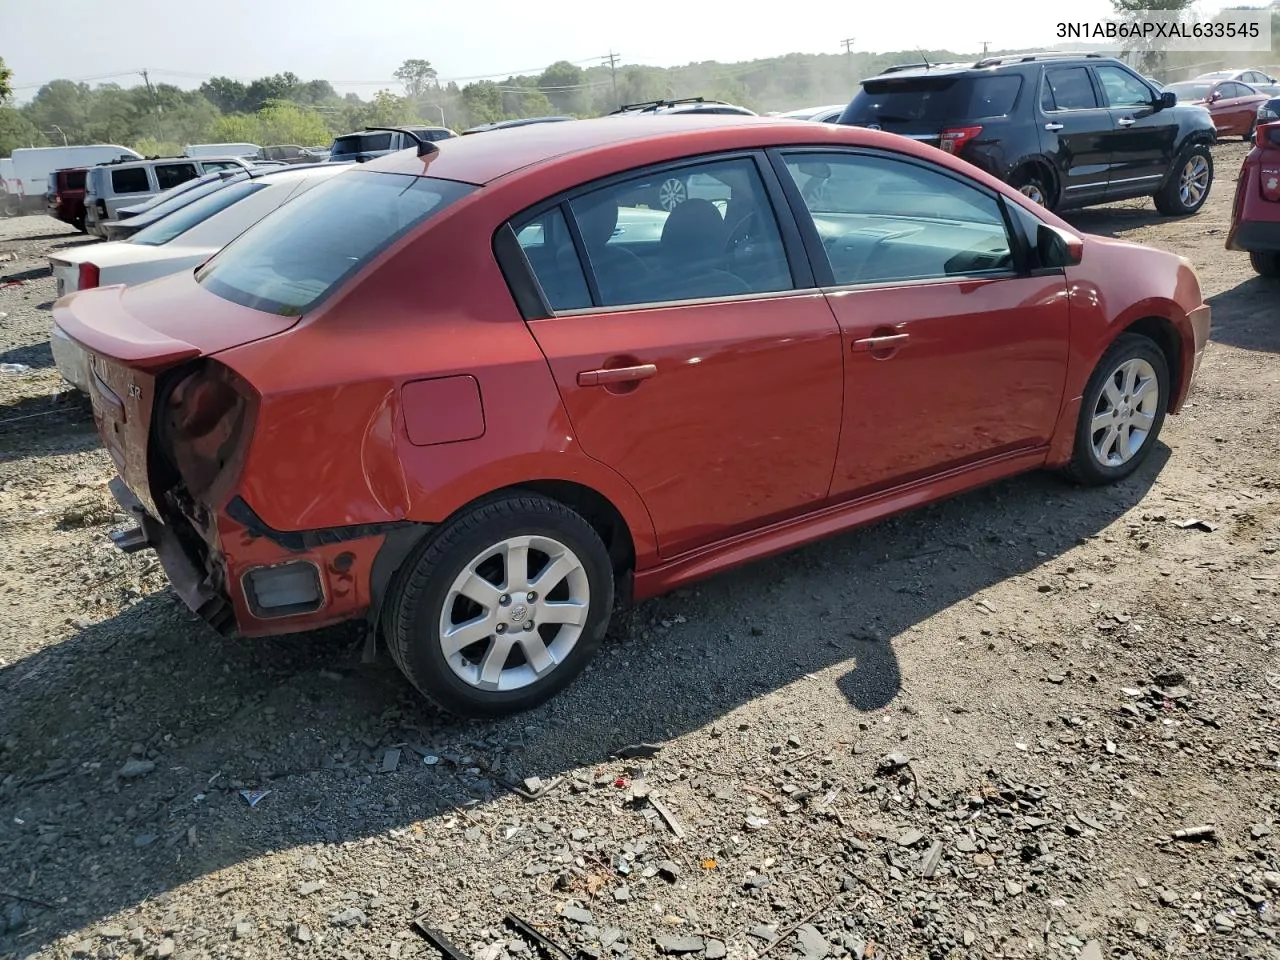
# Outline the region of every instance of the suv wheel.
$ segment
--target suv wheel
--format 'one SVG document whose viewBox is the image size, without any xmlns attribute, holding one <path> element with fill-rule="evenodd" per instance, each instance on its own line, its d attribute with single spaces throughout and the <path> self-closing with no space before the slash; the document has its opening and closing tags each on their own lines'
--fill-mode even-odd
<svg viewBox="0 0 1280 960">
<path fill-rule="evenodd" d="M 1280 252 L 1274 251 L 1256 251 L 1250 253 L 1250 263 L 1260 276 L 1270 279 L 1280 278 Z"/>
<path fill-rule="evenodd" d="M 614 599 L 614 580 L 608 553 L 595 530 L 578 514 L 558 502 L 534 495 L 504 497 L 481 504 L 446 524 L 402 570 L 390 600 L 387 639 L 392 657 L 416 689 L 441 707 L 463 717 L 496 717 L 530 709 L 553 697 L 584 669 L 606 634 Z"/>
<path fill-rule="evenodd" d="M 1194 144 L 1183 151 L 1165 185 L 1154 198 L 1157 209 L 1162 214 L 1174 216 L 1190 215 L 1198 211 L 1207 199 L 1213 181 L 1213 161 L 1208 145 Z"/>
<path fill-rule="evenodd" d="M 656 192 L 656 207 L 669 212 L 688 199 L 687 181 L 677 177 L 669 177 L 659 183 Z"/>
<path fill-rule="evenodd" d="M 1034 170 L 1027 170 L 1014 175 L 1011 181 L 1011 185 L 1029 199 L 1047 209 L 1051 209 L 1052 203 L 1049 187 L 1042 174 Z"/>
</svg>

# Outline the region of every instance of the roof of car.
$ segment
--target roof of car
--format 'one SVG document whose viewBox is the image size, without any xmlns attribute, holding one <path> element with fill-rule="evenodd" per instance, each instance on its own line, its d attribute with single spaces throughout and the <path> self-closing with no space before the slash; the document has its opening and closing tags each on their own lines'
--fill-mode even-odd
<svg viewBox="0 0 1280 960">
<path fill-rule="evenodd" d="M 830 124 L 802 124 L 782 118 L 719 114 L 645 115 L 615 116 L 558 123 L 543 123 L 492 131 L 482 136 L 459 137 L 433 144 L 439 150 L 426 157 L 419 157 L 413 149 L 398 151 L 363 165 L 366 170 L 429 176 L 475 184 L 485 184 L 522 169 L 568 155 L 592 152 L 635 141 L 668 137 L 681 141 L 717 130 L 752 129 L 762 134 L 761 142 L 771 142 L 766 130 L 775 130 L 774 142 L 803 142 L 841 135 L 845 141 L 861 138 L 879 143 L 877 135 L 899 140 L 891 135 L 849 127 L 837 128 Z"/>
</svg>

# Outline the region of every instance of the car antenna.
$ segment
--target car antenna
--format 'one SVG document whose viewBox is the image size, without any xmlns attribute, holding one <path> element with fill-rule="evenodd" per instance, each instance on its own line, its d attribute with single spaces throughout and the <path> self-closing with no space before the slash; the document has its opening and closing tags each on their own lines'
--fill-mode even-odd
<svg viewBox="0 0 1280 960">
<path fill-rule="evenodd" d="M 365 131 L 379 131 L 401 133 L 413 139 L 417 145 L 417 157 L 424 157 L 432 155 L 438 152 L 438 146 L 432 141 L 423 139 L 409 129 L 397 127 L 366 126 Z"/>
<path fill-rule="evenodd" d="M 919 53 L 920 53 L 921 59 L 927 71 L 931 66 L 923 50 L 917 48 Z"/>
</svg>

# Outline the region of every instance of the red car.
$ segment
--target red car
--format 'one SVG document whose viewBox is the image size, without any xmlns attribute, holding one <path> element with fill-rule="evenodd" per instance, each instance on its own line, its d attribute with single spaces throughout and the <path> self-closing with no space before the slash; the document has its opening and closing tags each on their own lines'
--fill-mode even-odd
<svg viewBox="0 0 1280 960">
<path fill-rule="evenodd" d="M 1206 80 L 1202 79 L 1167 84 L 1162 88 L 1163 92 L 1173 92 L 1180 102 L 1192 103 L 1205 107 L 1211 115 L 1218 137 L 1239 136 L 1248 141 L 1253 135 L 1259 106 L 1272 98 L 1269 94 L 1263 93 L 1244 83 L 1232 80 Z"/>
<path fill-rule="evenodd" d="M 1248 252 L 1253 266 L 1261 276 L 1280 279 L 1280 121 L 1258 126 L 1255 146 L 1245 158 L 1237 181 L 1233 205 L 1233 216 L 1226 243 L 1227 249 Z"/>
<path fill-rule="evenodd" d="M 48 215 L 73 226 L 81 232 L 86 232 L 84 199 L 86 191 L 87 168 L 65 168 L 54 171 L 50 174 L 50 188 L 47 195 Z"/>
<path fill-rule="evenodd" d="M 112 488 L 141 526 L 116 538 L 123 550 L 155 547 L 179 595 L 218 630 L 258 637 L 365 617 L 418 690 L 455 713 L 496 716 L 540 704 L 579 673 L 602 640 L 616 600 L 637 600 L 1022 471 L 1058 467 L 1091 484 L 1128 477 L 1154 448 L 1165 414 L 1179 411 L 1192 387 L 1211 322 L 1196 275 L 1181 257 L 1079 232 L 997 180 L 933 147 L 869 129 L 756 117 L 604 118 L 534 126 L 422 145 L 351 169 L 277 209 L 196 270 L 140 286 L 81 290 L 55 303 L 56 323 L 93 355 L 92 398 L 99 431 L 120 473 Z M 669 211 L 635 205 L 673 174 L 689 182 L 689 197 Z"/>
</svg>

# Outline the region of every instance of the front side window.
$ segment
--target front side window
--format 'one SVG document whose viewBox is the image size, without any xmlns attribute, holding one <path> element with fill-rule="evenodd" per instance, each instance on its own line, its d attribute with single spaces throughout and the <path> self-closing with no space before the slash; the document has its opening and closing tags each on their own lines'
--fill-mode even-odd
<svg viewBox="0 0 1280 960">
<path fill-rule="evenodd" d="M 112 190 L 116 194 L 143 193 L 151 191 L 150 183 L 145 167 L 135 167 L 131 168 L 115 169 L 111 171 Z"/>
<path fill-rule="evenodd" d="M 428 177 L 348 170 L 301 194 L 249 228 L 198 271 L 197 280 L 211 292 L 223 298 L 260 311 L 293 316 L 306 312 L 402 235 L 472 191 L 473 185 Z"/>
<path fill-rule="evenodd" d="M 1066 110 L 1095 109 L 1099 106 L 1093 85 L 1090 79 L 1088 70 L 1083 67 L 1067 67 L 1046 70 L 1042 90 L 1042 108 L 1047 112 Z"/>
<path fill-rule="evenodd" d="M 1151 106 L 1152 96 L 1150 89 L 1134 75 L 1118 67 L 1102 65 L 1096 68 L 1097 75 L 1105 93 L 1109 105 L 1113 107 L 1132 107 Z"/>
<path fill-rule="evenodd" d="M 786 155 L 785 160 L 821 239 L 837 285 L 945 279 L 1009 273 L 1014 269 L 1014 255 L 1000 204 L 993 196 L 953 177 L 909 162 L 871 155 L 803 153 Z"/>
<path fill-rule="evenodd" d="M 157 183 L 160 190 L 166 190 L 196 178 L 198 174 L 195 164 L 191 163 L 179 163 L 175 164 L 157 164 L 155 168 Z"/>
<path fill-rule="evenodd" d="M 591 307 L 591 299 L 583 270 L 561 207 L 557 206 L 516 227 L 517 239 L 551 309 L 556 312 Z"/>
</svg>

